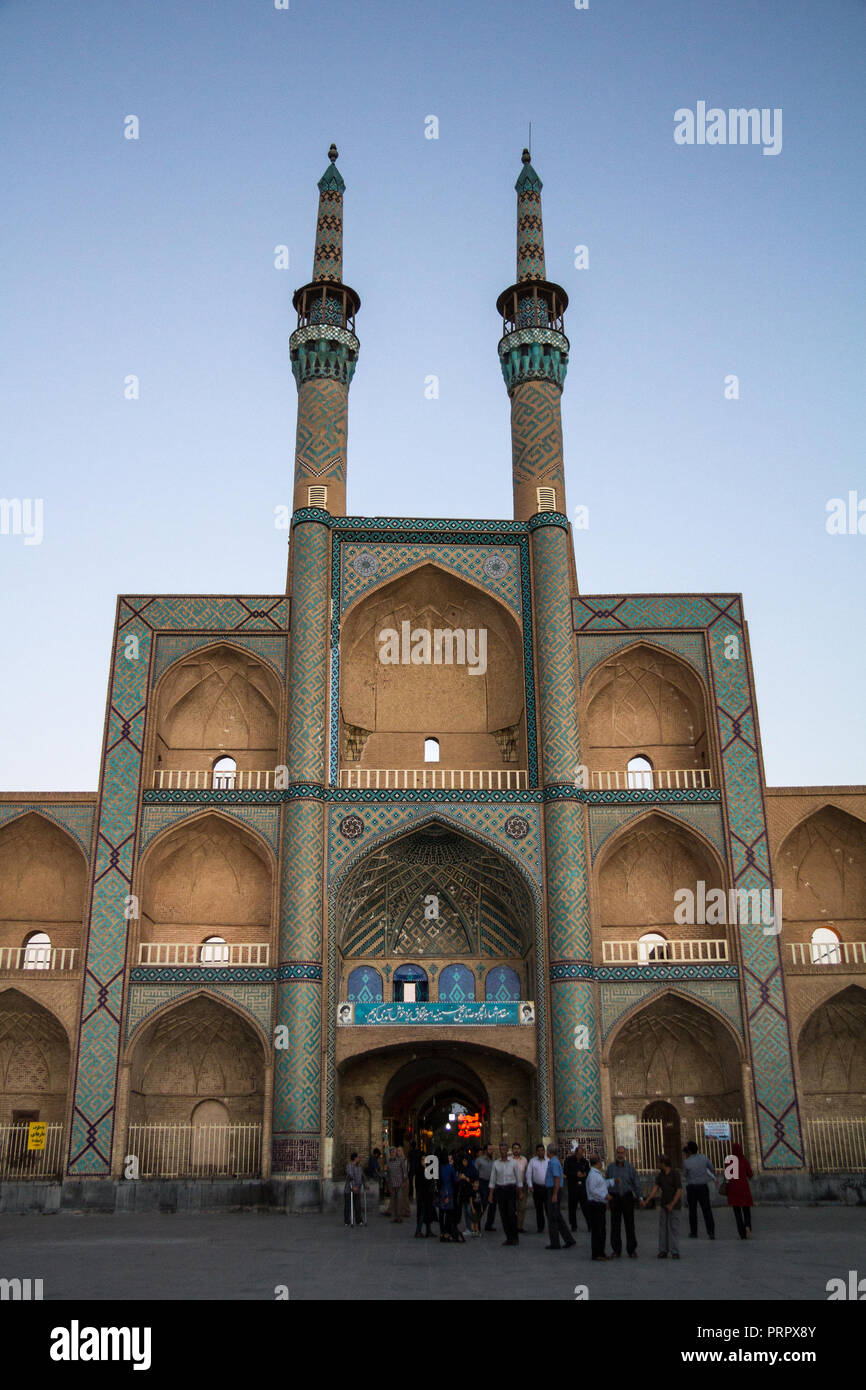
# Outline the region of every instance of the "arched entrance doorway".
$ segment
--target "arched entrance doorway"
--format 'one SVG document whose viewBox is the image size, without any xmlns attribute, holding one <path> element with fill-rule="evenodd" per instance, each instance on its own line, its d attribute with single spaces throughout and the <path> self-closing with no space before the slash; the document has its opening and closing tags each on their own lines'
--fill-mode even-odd
<svg viewBox="0 0 866 1390">
<path fill-rule="evenodd" d="M 452 1145 L 477 1147 L 488 1140 L 489 1104 L 486 1090 L 480 1078 L 471 1068 L 453 1058 L 432 1056 L 416 1059 L 398 1068 L 386 1086 L 383 1098 L 383 1139 L 386 1144 L 407 1146 L 414 1141 L 423 1153 L 434 1152 Z M 458 1116 L 463 1113 L 480 1117 L 481 1136 L 460 1138 Z"/>
<path fill-rule="evenodd" d="M 662 1101 L 657 1101 L 648 1105 L 642 1112 L 641 1119 L 646 1122 L 659 1122 L 661 1126 L 660 1134 L 656 1126 L 648 1126 L 648 1132 L 644 1146 L 648 1160 L 647 1167 L 655 1166 L 661 1153 L 666 1154 L 674 1167 L 680 1167 L 682 1156 L 682 1133 L 679 1113 L 672 1104 Z"/>
</svg>

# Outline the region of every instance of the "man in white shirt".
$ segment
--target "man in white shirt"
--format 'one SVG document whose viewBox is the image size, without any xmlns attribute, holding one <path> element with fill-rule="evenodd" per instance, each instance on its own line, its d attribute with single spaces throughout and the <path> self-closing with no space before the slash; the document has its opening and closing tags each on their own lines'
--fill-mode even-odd
<svg viewBox="0 0 866 1390">
<path fill-rule="evenodd" d="M 494 1161 L 490 1180 L 489 1203 L 496 1201 L 499 1210 L 506 1239 L 504 1245 L 515 1246 L 519 1243 L 517 1230 L 516 1203 L 518 1179 L 518 1169 L 506 1143 L 499 1144 L 500 1157 Z"/>
<path fill-rule="evenodd" d="M 594 1154 L 590 1156 L 590 1170 L 587 1176 L 587 1202 L 590 1215 L 591 1237 L 591 1255 L 593 1260 L 606 1261 L 605 1247 L 606 1243 L 606 1214 L 610 1189 L 613 1184 L 611 1180 L 604 1177 L 601 1157 Z"/>
<path fill-rule="evenodd" d="M 516 1140 L 512 1145 L 512 1155 L 518 1171 L 517 1210 L 517 1223 L 518 1233 L 523 1233 L 527 1192 L 526 1183 L 526 1175 L 528 1160 L 521 1152 L 521 1146 Z"/>
<path fill-rule="evenodd" d="M 535 1209 L 538 1234 L 543 1232 L 545 1228 L 546 1188 L 547 1162 L 543 1144 L 538 1144 L 536 1148 L 536 1154 L 529 1162 L 525 1177 L 525 1183 L 528 1191 L 532 1192 Z"/>
</svg>

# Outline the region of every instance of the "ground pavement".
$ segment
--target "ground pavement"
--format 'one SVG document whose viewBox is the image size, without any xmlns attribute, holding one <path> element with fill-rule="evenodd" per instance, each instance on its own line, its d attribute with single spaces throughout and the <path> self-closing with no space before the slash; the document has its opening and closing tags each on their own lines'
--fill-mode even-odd
<svg viewBox="0 0 866 1390">
<path fill-rule="evenodd" d="M 503 1248 L 501 1230 L 456 1246 L 413 1237 L 414 1221 L 392 1224 L 373 1208 L 367 1228 L 345 1229 L 340 1213 L 298 1215 L 277 1213 L 93 1215 L 72 1213 L 0 1216 L 0 1278 L 42 1278 L 45 1300 L 154 1299 L 175 1300 L 273 1300 L 280 1285 L 291 1299 L 549 1299 L 754 1301 L 782 1299 L 827 1301 L 826 1281 L 866 1273 L 866 1207 L 756 1207 L 754 1240 L 745 1243 L 736 1236 L 732 1212 L 716 1209 L 716 1240 L 688 1239 L 686 1213 L 681 1214 L 681 1260 L 657 1260 L 657 1212 L 637 1213 L 638 1258 L 592 1263 L 587 1234 L 579 1230 L 575 1249 L 546 1251 L 547 1236 L 535 1234 L 533 1216 L 517 1248 Z"/>
</svg>

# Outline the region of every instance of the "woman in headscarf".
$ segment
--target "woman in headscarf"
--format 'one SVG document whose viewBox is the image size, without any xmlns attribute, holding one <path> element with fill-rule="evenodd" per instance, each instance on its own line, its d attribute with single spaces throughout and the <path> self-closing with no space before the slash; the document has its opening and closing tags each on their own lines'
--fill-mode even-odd
<svg viewBox="0 0 866 1390">
<path fill-rule="evenodd" d="M 751 1239 L 751 1210 L 753 1202 L 749 1181 L 753 1174 L 741 1144 L 734 1142 L 730 1154 L 725 1161 L 725 1173 L 733 1171 L 733 1176 L 725 1178 L 727 1202 L 733 1209 L 738 1233 L 741 1239 Z"/>
<path fill-rule="evenodd" d="M 455 1190 L 457 1177 L 453 1153 L 448 1152 L 446 1163 L 440 1163 L 438 1194 L 438 1203 L 440 1211 L 440 1240 L 446 1242 L 456 1241 L 454 1230 L 455 1200 Z"/>
</svg>

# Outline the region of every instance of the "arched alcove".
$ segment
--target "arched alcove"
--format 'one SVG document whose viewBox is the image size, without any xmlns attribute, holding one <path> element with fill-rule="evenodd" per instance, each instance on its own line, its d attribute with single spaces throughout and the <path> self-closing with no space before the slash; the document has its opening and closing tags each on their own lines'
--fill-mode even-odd
<svg viewBox="0 0 866 1390">
<path fill-rule="evenodd" d="M 653 997 L 623 1022 L 609 1047 L 610 1079 L 614 1113 L 641 1115 L 647 1107 L 661 1100 L 674 1107 L 680 1116 L 688 1114 L 702 1118 L 743 1118 L 740 1052 L 729 1027 L 698 1003 L 670 990 Z M 687 1108 L 685 1095 L 692 1098 Z"/>
<path fill-rule="evenodd" d="M 155 703 L 155 719 L 152 737 L 152 764 L 156 771 L 187 770 L 210 774 L 215 762 L 227 755 L 236 761 L 239 771 L 273 770 L 281 760 L 277 757 L 282 690 L 274 671 L 253 655 L 223 642 L 193 653 L 172 665 L 159 682 Z"/>
<path fill-rule="evenodd" d="M 165 1124 L 191 1124 L 203 1101 L 217 1102 L 232 1124 L 262 1122 L 264 1089 L 264 1055 L 262 1041 L 254 1026 L 231 1007 L 206 994 L 196 994 L 163 1012 L 141 1031 L 134 1044 L 131 1069 L 129 1115 L 130 1123 Z M 200 1117 L 216 1113 L 211 1109 L 201 1113 L 198 1124 L 218 1122 Z"/>
<path fill-rule="evenodd" d="M 804 1106 L 810 1117 L 866 1117 L 866 989 L 853 984 L 827 999 L 814 1010 L 801 1029 L 798 1045 L 800 1080 Z"/>
<path fill-rule="evenodd" d="M 0 828 L 0 946 L 20 950 L 36 938 L 43 935 L 49 937 L 50 949 L 81 948 L 83 922 L 87 896 L 87 865 L 83 853 L 69 834 L 39 814 L 30 812 Z"/>
<path fill-rule="evenodd" d="M 157 946 L 168 943 L 187 944 L 195 951 L 190 963 L 225 963 L 226 949 L 238 944 L 269 944 L 271 937 L 273 863 L 259 838 L 244 827 L 222 815 L 207 814 L 182 823 L 159 838 L 150 849 L 142 868 L 140 942 Z M 149 963 L 176 963 L 160 956 Z"/>
<path fill-rule="evenodd" d="M 425 760 L 444 770 L 527 768 L 522 634 L 513 615 L 497 599 L 430 562 L 375 589 L 350 609 L 343 623 L 340 648 L 341 767 L 424 768 Z M 438 742 L 438 758 L 424 756 Z M 437 649 L 436 632 L 444 634 Z"/>
<path fill-rule="evenodd" d="M 602 927 L 644 928 L 650 926 L 665 926 L 665 936 L 726 937 L 725 924 L 676 923 L 675 912 L 686 900 L 677 897 L 681 890 L 689 890 L 694 896 L 694 918 L 699 916 L 701 885 L 705 894 L 725 886 L 718 860 L 703 840 L 686 826 L 654 812 L 633 822 L 611 843 L 606 846 L 597 874 L 598 896 Z"/>
<path fill-rule="evenodd" d="M 784 841 L 776 858 L 776 868 L 782 892 L 784 921 L 818 924 L 824 921 L 866 921 L 866 824 L 836 807 L 828 805 L 815 812 L 793 829 Z"/>
<path fill-rule="evenodd" d="M 593 671 L 586 682 L 581 700 L 584 755 L 591 770 L 623 770 L 624 785 L 630 785 L 626 768 L 631 759 L 642 755 L 656 772 L 710 768 L 707 700 L 702 684 L 693 670 L 676 656 L 647 644 L 641 643 L 609 657 Z"/>
<path fill-rule="evenodd" d="M 10 988 L 0 993 L 0 1125 L 13 1123 L 21 1114 L 50 1124 L 64 1121 L 69 1073 L 70 1047 L 65 1029 L 50 1011 L 20 991 Z"/>
</svg>

